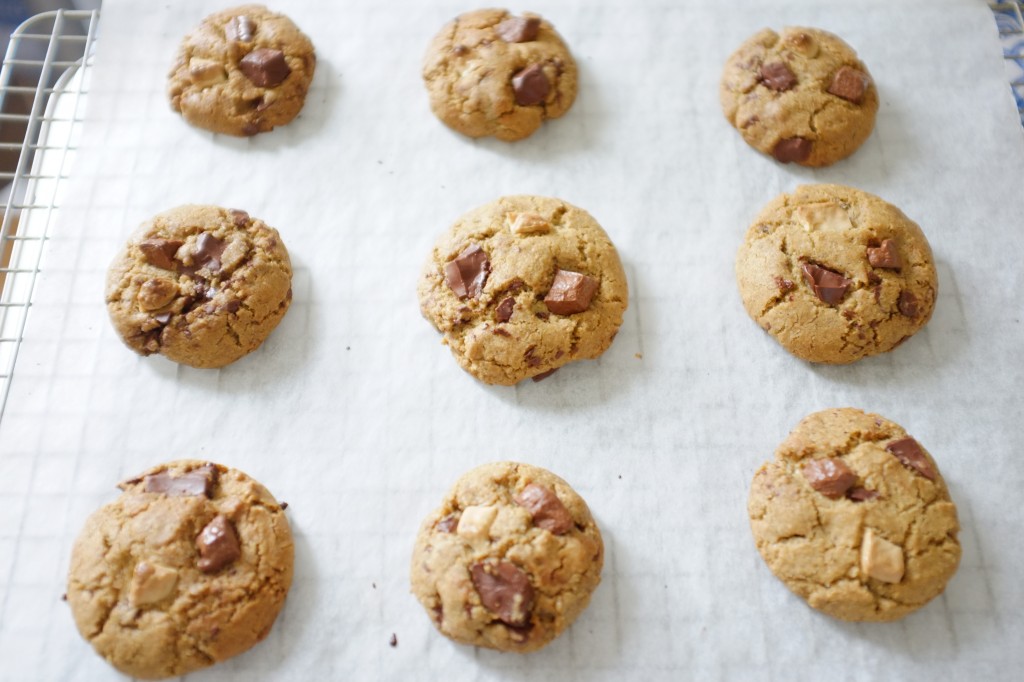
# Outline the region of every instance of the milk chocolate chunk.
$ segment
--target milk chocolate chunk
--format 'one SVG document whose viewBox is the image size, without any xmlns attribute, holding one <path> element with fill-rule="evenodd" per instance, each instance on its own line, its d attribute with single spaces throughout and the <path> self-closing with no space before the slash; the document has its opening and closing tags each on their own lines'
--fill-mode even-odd
<svg viewBox="0 0 1024 682">
<path fill-rule="evenodd" d="M 897 303 L 899 311 L 904 315 L 911 318 L 917 317 L 920 311 L 917 298 L 913 293 L 907 290 L 903 290 L 900 294 Z"/>
<path fill-rule="evenodd" d="M 496 614 L 499 620 L 510 626 L 519 627 L 529 624 L 535 597 L 534 590 L 526 573 L 510 562 L 502 560 L 491 560 L 474 564 L 471 568 L 471 579 L 484 607 Z"/>
<path fill-rule="evenodd" d="M 175 270 L 175 264 L 174 257 L 178 249 L 183 245 L 182 241 L 177 240 L 155 239 L 148 239 L 141 242 L 139 246 L 145 260 L 150 264 L 163 269 L 170 270 Z"/>
<path fill-rule="evenodd" d="M 869 84 L 870 80 L 866 74 L 854 68 L 847 66 L 843 66 L 836 73 L 826 92 L 856 104 L 860 104 Z"/>
<path fill-rule="evenodd" d="M 137 297 L 140 309 L 146 312 L 157 310 L 165 306 L 174 300 L 178 293 L 178 283 L 162 278 L 149 279 L 141 285 Z"/>
<path fill-rule="evenodd" d="M 569 315 L 587 310 L 599 284 L 597 279 L 576 272 L 558 269 L 550 289 L 545 297 L 544 302 L 551 313 L 562 315 Z"/>
<path fill-rule="evenodd" d="M 447 284 L 459 298 L 477 298 L 483 289 L 490 270 L 490 265 L 487 254 L 483 251 L 479 245 L 473 244 L 468 247 L 453 260 L 447 263 L 445 267 L 445 275 Z"/>
<path fill-rule="evenodd" d="M 536 40 L 539 30 L 540 24 L 540 17 L 509 17 L 498 24 L 495 30 L 499 37 L 506 42 L 511 43 L 515 43 L 528 42 Z"/>
<path fill-rule="evenodd" d="M 496 319 L 502 323 L 508 322 L 511 318 L 513 313 L 515 301 L 511 296 L 501 301 L 497 307 L 496 312 Z"/>
<path fill-rule="evenodd" d="M 242 555 L 237 534 L 233 526 L 226 516 L 222 514 L 217 516 L 203 528 L 196 540 L 196 547 L 199 554 L 198 568 L 205 573 L 215 572 L 237 560 Z"/>
<path fill-rule="evenodd" d="M 878 247 L 871 247 L 867 248 L 867 258 L 871 266 L 878 268 L 897 270 L 901 269 L 901 260 L 893 239 L 884 239 Z"/>
<path fill-rule="evenodd" d="M 849 286 L 853 282 L 839 273 L 812 263 L 803 263 L 802 268 L 804 277 L 818 298 L 823 302 L 829 305 L 836 305 L 842 300 Z"/>
<path fill-rule="evenodd" d="M 197 237 L 196 248 L 193 254 L 194 263 L 199 267 L 207 266 L 212 272 L 220 269 L 221 265 L 220 260 L 226 245 L 224 241 L 205 231 Z"/>
<path fill-rule="evenodd" d="M 935 480 L 936 474 L 935 470 L 917 441 L 911 437 L 906 437 L 889 443 L 885 449 L 895 456 L 902 464 L 915 470 L 929 480 Z"/>
<path fill-rule="evenodd" d="M 235 209 L 231 209 L 229 212 L 232 217 L 233 222 L 236 227 L 243 228 L 247 227 L 251 219 L 249 214 L 245 211 Z"/>
<path fill-rule="evenodd" d="M 858 486 L 856 486 L 849 489 L 846 493 L 847 498 L 855 502 L 859 502 L 866 501 L 877 498 L 879 494 L 877 491 Z"/>
<path fill-rule="evenodd" d="M 517 72 L 512 78 L 512 82 L 516 103 L 521 106 L 530 106 L 543 103 L 550 91 L 550 83 L 540 64 L 533 64 Z"/>
<path fill-rule="evenodd" d="M 812 488 L 831 499 L 837 499 L 843 496 L 856 483 L 856 476 L 842 460 L 835 458 L 809 460 L 801 469 L 803 475 Z"/>
<path fill-rule="evenodd" d="M 785 63 L 781 62 L 772 62 L 761 67 L 760 76 L 763 83 L 769 88 L 778 92 L 783 92 L 789 90 L 797 84 L 797 78 Z"/>
<path fill-rule="evenodd" d="M 239 68 L 246 77 L 255 85 L 259 87 L 274 87 L 282 83 L 290 74 L 291 70 L 286 61 L 284 54 L 281 50 L 264 48 L 259 48 L 244 56 L 239 63 Z"/>
<path fill-rule="evenodd" d="M 449 533 L 454 532 L 458 525 L 459 517 L 455 514 L 449 514 L 438 521 L 436 527 L 440 532 Z"/>
<path fill-rule="evenodd" d="M 148 475 L 143 479 L 145 492 L 156 493 L 162 493 L 172 496 L 205 496 L 210 498 L 219 473 L 213 465 L 206 465 L 189 471 L 177 477 L 166 471 Z"/>
<path fill-rule="evenodd" d="M 574 527 L 574 522 L 571 515 L 554 492 L 548 488 L 531 482 L 523 490 L 513 497 L 515 503 L 529 511 L 532 516 L 534 525 L 540 528 L 545 529 L 556 535 L 564 534 Z"/>
<path fill-rule="evenodd" d="M 773 157 L 782 163 L 799 162 L 805 161 L 810 155 L 813 145 L 812 141 L 805 138 L 797 137 L 780 139 L 773 149 Z"/>
<path fill-rule="evenodd" d="M 554 369 L 547 370 L 536 375 L 531 378 L 534 383 L 539 382 L 549 377 L 556 372 L 557 372 L 558 368 L 552 368 Z"/>
<path fill-rule="evenodd" d="M 252 42 L 256 28 L 255 22 L 249 17 L 245 15 L 241 15 L 232 19 L 226 26 L 226 35 L 229 40 L 243 42 Z"/>
</svg>

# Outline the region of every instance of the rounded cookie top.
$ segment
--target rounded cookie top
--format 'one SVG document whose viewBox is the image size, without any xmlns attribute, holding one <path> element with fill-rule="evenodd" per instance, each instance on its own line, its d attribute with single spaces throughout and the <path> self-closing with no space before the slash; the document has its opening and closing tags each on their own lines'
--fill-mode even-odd
<svg viewBox="0 0 1024 682">
<path fill-rule="evenodd" d="M 896 423 L 849 407 L 818 412 L 805 417 L 778 448 L 774 460 L 762 466 L 754 476 L 747 507 L 756 546 L 771 570 L 787 587 L 814 608 L 840 619 L 855 621 L 891 621 L 913 612 L 941 593 L 958 566 L 961 551 L 957 538 L 959 528 L 956 510 L 933 458 Z"/>
<path fill-rule="evenodd" d="M 292 272 L 289 257 L 277 231 L 243 211 L 188 204 L 165 212 L 142 224 L 108 270 L 106 301 L 113 325 L 128 346 L 142 355 L 159 353 L 176 362 L 200 368 L 222 367 L 256 349 L 279 323 L 290 305 Z"/>
<path fill-rule="evenodd" d="M 269 131 L 294 119 L 302 108 L 314 73 L 316 60 L 312 43 L 289 18 L 259 5 L 244 5 L 212 14 L 184 38 L 169 76 L 168 93 L 174 110 L 180 112 L 189 124 L 218 133 L 240 136 L 249 136 Z"/>
<path fill-rule="evenodd" d="M 463 215 L 437 242 L 425 266 L 418 288 L 421 312 L 443 335 L 459 365 L 485 383 L 510 385 L 528 377 L 542 378 L 568 362 L 599 357 L 610 345 L 622 321 L 628 294 L 627 282 L 617 252 L 605 232 L 587 212 L 557 199 L 532 196 L 507 196 Z"/>
<path fill-rule="evenodd" d="M 547 119 L 557 118 L 566 113 L 574 101 L 577 90 L 577 67 L 565 44 L 549 22 L 534 14 L 514 15 L 505 10 L 487 9 L 462 14 L 444 26 L 431 42 L 424 59 L 423 76 L 429 93 L 431 109 L 439 119 L 454 130 L 472 137 L 494 136 L 507 142 L 530 136 Z"/>
<path fill-rule="evenodd" d="M 527 652 L 539 649 L 559 635 L 584 610 L 600 580 L 603 558 L 603 540 L 585 502 L 564 480 L 541 468 L 515 462 L 501 462 L 479 466 L 460 477 L 439 508 L 425 519 L 417 538 L 411 564 L 411 588 L 442 634 L 463 643 L 508 651 Z"/>
<path fill-rule="evenodd" d="M 79 631 L 103 658 L 123 673 L 145 679 L 158 679 L 186 674 L 242 653 L 267 636 L 290 588 L 293 570 L 293 538 L 282 508 L 266 488 L 242 472 L 209 462 L 182 460 L 157 466 L 121 484 L 122 496 L 91 514 L 72 550 L 66 597 Z"/>
<path fill-rule="evenodd" d="M 727 60 L 720 85 L 720 99 L 725 116 L 751 146 L 783 163 L 793 162 L 806 166 L 827 166 L 852 154 L 871 135 L 879 102 L 876 87 L 867 69 L 850 46 L 833 34 L 815 28 L 787 27 L 780 34 L 765 28 L 744 42 Z"/>
<path fill-rule="evenodd" d="M 847 363 L 892 349 L 919 330 L 930 319 L 937 295 L 937 277 L 930 247 L 921 229 L 896 207 L 868 193 L 842 185 L 801 185 L 791 194 L 783 194 L 768 203 L 751 225 L 736 257 L 736 272 L 740 296 L 749 315 L 795 356 L 812 362 Z"/>
</svg>

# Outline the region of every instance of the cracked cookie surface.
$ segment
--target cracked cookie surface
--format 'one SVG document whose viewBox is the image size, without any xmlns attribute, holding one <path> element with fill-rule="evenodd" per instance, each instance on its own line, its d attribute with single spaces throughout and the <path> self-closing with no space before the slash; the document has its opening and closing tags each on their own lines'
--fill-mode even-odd
<svg viewBox="0 0 1024 682">
<path fill-rule="evenodd" d="M 565 481 L 543 468 L 512 462 L 499 462 L 481 466 L 464 474 L 447 494 L 440 507 L 425 519 L 417 538 L 411 564 L 411 589 L 441 633 L 461 643 L 523 653 L 541 648 L 565 630 L 586 607 L 600 579 L 603 562 L 603 540 L 585 502 Z"/>
<path fill-rule="evenodd" d="M 200 368 L 222 367 L 257 349 L 278 324 L 290 305 L 292 272 L 288 253 L 277 231 L 243 211 L 188 204 L 162 213 L 141 225 L 108 270 L 106 300 L 113 325 L 128 346 L 142 355 L 159 353 L 176 362 Z"/>
<path fill-rule="evenodd" d="M 577 91 L 577 67 L 567 47 L 549 22 L 534 14 L 517 16 L 500 9 L 486 9 L 465 13 L 445 25 L 430 43 L 424 60 L 423 76 L 429 95 L 431 109 L 439 119 L 451 128 L 470 137 L 492 136 L 507 141 L 522 139 L 536 131 L 544 121 L 564 115 L 572 105 Z"/>
<path fill-rule="evenodd" d="M 144 679 L 157 679 L 188 674 L 246 651 L 268 635 L 289 590 L 293 573 L 293 538 L 282 507 L 262 485 L 240 471 L 204 461 L 182 460 L 157 466 L 121 484 L 122 496 L 90 515 L 72 550 L 66 597 L 79 632 L 106 661 L 125 674 Z"/>
<path fill-rule="evenodd" d="M 755 544 L 771 571 L 793 592 L 807 601 L 810 606 L 839 619 L 855 621 L 890 621 L 917 610 L 939 594 L 956 571 L 961 554 L 957 511 L 933 459 L 902 427 L 882 417 L 849 407 L 816 412 L 803 419 L 778 448 L 774 460 L 762 466 L 754 476 L 747 505 Z"/>
<path fill-rule="evenodd" d="M 628 298 L 627 280 L 616 250 L 605 232 L 587 212 L 557 199 L 523 195 L 505 197 L 464 214 L 435 245 L 419 280 L 418 295 L 422 314 L 444 335 L 444 341 L 461 367 L 484 383 L 510 385 L 529 377 L 541 377 L 574 360 L 597 358 L 609 347 L 622 321 Z"/>
<path fill-rule="evenodd" d="M 212 14 L 184 38 L 168 78 L 168 93 L 172 107 L 191 125 L 218 133 L 240 136 L 251 136 L 288 123 L 296 117 L 302 108 L 315 70 L 316 59 L 313 44 L 288 17 L 272 12 L 262 5 L 244 5 Z"/>
<path fill-rule="evenodd" d="M 827 166 L 850 155 L 863 144 L 872 131 L 879 102 L 877 90 L 867 69 L 854 50 L 837 36 L 822 30 L 803 27 L 786 27 L 781 34 L 769 29 L 763 29 L 743 43 L 726 61 L 720 85 L 720 99 L 724 115 L 750 146 L 784 163 L 792 162 L 811 167 Z"/>
<path fill-rule="evenodd" d="M 837 364 L 846 363 L 891 350 L 922 328 L 931 317 L 937 294 L 937 277 L 930 246 L 920 228 L 897 208 L 869 193 L 841 185 L 801 185 L 791 194 L 783 194 L 769 202 L 753 222 L 736 256 L 736 273 L 740 296 L 749 315 L 792 354 L 807 361 Z"/>
</svg>

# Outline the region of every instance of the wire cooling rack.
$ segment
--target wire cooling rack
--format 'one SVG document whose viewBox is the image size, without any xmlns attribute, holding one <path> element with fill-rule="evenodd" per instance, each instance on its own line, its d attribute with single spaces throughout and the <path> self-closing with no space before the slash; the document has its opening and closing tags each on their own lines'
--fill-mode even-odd
<svg viewBox="0 0 1024 682">
<path fill-rule="evenodd" d="M 61 198 L 63 181 L 67 178 L 78 142 L 86 101 L 88 77 L 99 15 L 97 11 L 62 11 L 39 14 L 23 23 L 12 35 L 0 74 L 0 124 L 15 135 L 24 131 L 20 142 L 0 142 L 0 153 L 18 157 L 14 172 L 0 172 L 0 186 L 7 185 L 0 242 L 0 419 L 4 412 L 44 250 Z"/>
</svg>

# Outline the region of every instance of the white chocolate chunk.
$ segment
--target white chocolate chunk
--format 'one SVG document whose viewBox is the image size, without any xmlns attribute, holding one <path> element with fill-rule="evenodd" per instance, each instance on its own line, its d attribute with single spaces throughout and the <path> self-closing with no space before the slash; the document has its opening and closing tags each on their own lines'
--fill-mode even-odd
<svg viewBox="0 0 1024 682">
<path fill-rule="evenodd" d="M 797 207 L 794 211 L 797 218 L 803 226 L 806 232 L 821 231 L 847 232 L 853 229 L 848 212 L 838 205 L 830 202 L 810 204 Z"/>
<path fill-rule="evenodd" d="M 865 531 L 861 546 L 860 564 L 862 573 L 872 578 L 889 583 L 899 583 L 904 576 L 905 568 L 903 552 L 901 547 L 878 536 L 870 528 Z"/>
<path fill-rule="evenodd" d="M 130 604 L 135 607 L 160 601 L 172 593 L 178 580 L 178 575 L 174 570 L 154 563 L 140 562 L 135 568 L 130 586 L 129 597 Z"/>
<path fill-rule="evenodd" d="M 545 234 L 551 231 L 551 226 L 548 221 L 538 214 L 527 212 L 508 212 L 506 215 L 506 222 L 512 232 L 518 235 Z"/>
<path fill-rule="evenodd" d="M 222 64 L 211 60 L 194 57 L 189 62 L 189 73 L 193 83 L 201 87 L 206 87 L 227 80 L 227 74 Z"/>
<path fill-rule="evenodd" d="M 493 506 L 470 506 L 463 510 L 456 531 L 459 536 L 469 539 L 478 539 L 488 537 L 490 528 L 497 514 L 497 508 Z"/>
</svg>

